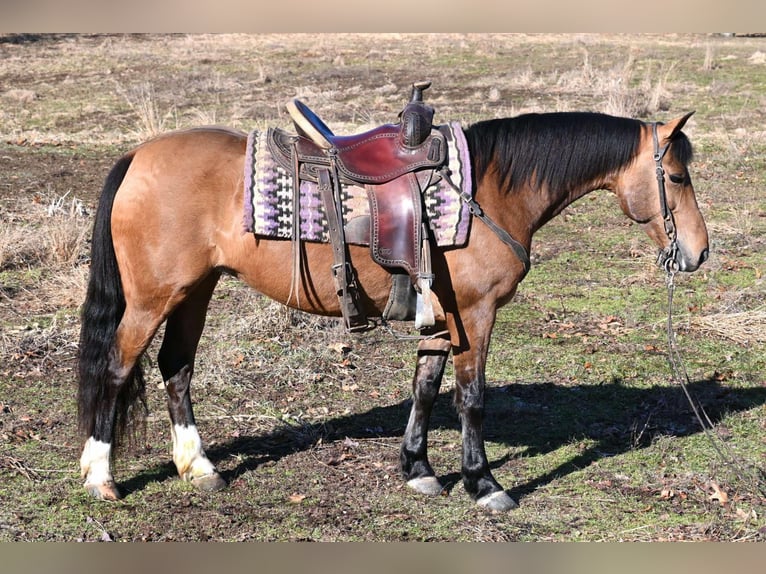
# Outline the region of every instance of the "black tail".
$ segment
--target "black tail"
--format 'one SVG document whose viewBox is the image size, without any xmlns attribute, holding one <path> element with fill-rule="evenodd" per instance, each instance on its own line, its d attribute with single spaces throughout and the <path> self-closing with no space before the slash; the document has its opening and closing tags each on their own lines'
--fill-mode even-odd
<svg viewBox="0 0 766 574">
<path fill-rule="evenodd" d="M 97 410 L 104 399 L 106 386 L 110 384 L 109 362 L 117 328 L 125 310 L 125 299 L 114 249 L 111 228 L 111 216 L 115 196 L 133 159 L 132 154 L 121 157 L 107 176 L 96 213 L 92 238 L 90 273 L 86 297 L 81 313 L 81 328 L 79 346 L 79 373 L 78 406 L 79 428 L 84 437 L 93 436 Z M 115 425 L 113 437 L 98 437 L 103 441 L 116 443 L 128 428 L 139 404 L 141 413 L 145 413 L 145 386 L 141 366 L 137 364 L 117 397 Z"/>
</svg>

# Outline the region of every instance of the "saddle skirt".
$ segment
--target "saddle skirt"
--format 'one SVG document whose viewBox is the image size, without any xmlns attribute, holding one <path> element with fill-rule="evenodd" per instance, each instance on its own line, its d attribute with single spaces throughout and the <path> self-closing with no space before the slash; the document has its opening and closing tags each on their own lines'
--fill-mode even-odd
<svg viewBox="0 0 766 574">
<path fill-rule="evenodd" d="M 272 130 L 264 131 L 254 130 L 248 135 L 244 179 L 244 232 L 266 237 L 292 240 L 293 228 L 293 178 L 291 172 L 273 155 L 268 142 Z M 423 193 L 424 214 L 438 247 L 463 246 L 467 241 L 471 220 L 470 211 L 457 193 L 443 180 L 427 186 Z M 370 245 L 371 235 L 370 201 L 375 199 L 362 185 L 346 183 L 341 190 L 342 217 L 347 242 L 359 245 Z M 302 240 L 312 242 L 330 242 L 329 227 L 321 194 L 317 183 L 301 179 L 299 198 L 300 232 Z M 465 193 L 472 195 L 472 185 L 470 156 L 462 129 L 458 122 L 451 122 L 440 127 L 447 140 L 447 155 L 452 181 Z"/>
</svg>

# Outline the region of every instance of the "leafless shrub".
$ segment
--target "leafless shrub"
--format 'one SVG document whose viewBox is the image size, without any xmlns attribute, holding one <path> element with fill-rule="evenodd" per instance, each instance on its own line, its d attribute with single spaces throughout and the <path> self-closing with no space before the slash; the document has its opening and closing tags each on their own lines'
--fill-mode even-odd
<svg viewBox="0 0 766 574">
<path fill-rule="evenodd" d="M 31 267 L 40 265 L 71 266 L 84 259 L 86 251 L 86 241 L 90 226 L 88 215 L 81 201 L 74 198 L 68 198 L 68 193 L 49 201 L 47 205 L 40 203 L 41 208 L 0 228 L 0 269 Z"/>
<path fill-rule="evenodd" d="M 636 78 L 636 58 L 634 50 L 630 50 L 624 63 L 609 69 L 601 69 L 593 66 L 588 50 L 582 47 L 583 62 L 580 67 L 560 73 L 555 81 L 556 87 L 567 97 L 573 93 L 589 93 L 602 101 L 600 109 L 605 113 L 618 116 L 641 117 L 650 115 L 668 108 L 668 79 L 676 63 L 662 64 L 658 73 L 650 67 L 641 81 Z M 529 78 L 530 86 L 535 86 L 535 80 Z"/>
<path fill-rule="evenodd" d="M 604 111 L 613 115 L 635 117 L 650 116 L 661 110 L 667 109 L 668 91 L 667 87 L 668 79 L 676 63 L 663 64 L 656 76 L 651 66 L 642 81 L 636 82 L 634 78 L 635 71 L 634 67 L 635 61 L 632 53 L 622 68 L 616 69 L 610 74 L 604 74 L 597 87 L 605 97 Z"/>
<path fill-rule="evenodd" d="M 59 265 L 73 266 L 83 258 L 85 244 L 89 229 L 84 220 L 55 217 L 48 222 L 46 233 L 43 239 L 45 245 L 44 256 L 48 263 Z"/>
<path fill-rule="evenodd" d="M 706 71 L 710 71 L 714 69 L 714 52 L 713 48 L 711 44 L 707 44 L 704 59 L 701 70 Z"/>
<path fill-rule="evenodd" d="M 171 107 L 168 111 L 163 112 L 160 107 L 153 83 L 143 83 L 124 88 L 118 84 L 117 89 L 136 116 L 136 127 L 132 130 L 137 139 L 144 140 L 157 136 L 168 129 L 168 120 L 175 116 L 175 107 Z"/>
<path fill-rule="evenodd" d="M 81 201 L 75 198 L 69 198 L 67 193 L 62 196 L 51 200 L 46 209 L 46 216 L 41 229 L 41 234 L 44 247 L 44 261 L 50 264 L 72 266 L 82 259 L 85 253 L 85 244 L 90 227 L 87 218 L 87 214 Z"/>
<path fill-rule="evenodd" d="M 649 106 L 648 113 L 654 113 L 661 110 L 668 109 L 667 97 L 668 93 L 667 87 L 668 79 L 670 75 L 676 66 L 676 62 L 672 62 L 668 65 L 663 64 L 656 80 L 652 85 L 651 78 L 647 81 L 651 87 L 650 91 Z"/>
</svg>

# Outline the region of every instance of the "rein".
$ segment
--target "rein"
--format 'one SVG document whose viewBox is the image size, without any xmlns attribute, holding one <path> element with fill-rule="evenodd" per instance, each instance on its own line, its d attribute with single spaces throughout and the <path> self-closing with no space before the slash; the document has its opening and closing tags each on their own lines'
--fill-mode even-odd
<svg viewBox="0 0 766 574">
<path fill-rule="evenodd" d="M 659 146 L 657 130 L 658 123 L 653 123 L 654 160 L 656 165 L 656 171 L 661 210 L 666 234 L 670 241 L 669 246 L 660 252 L 657 262 L 665 270 L 668 293 L 668 314 L 666 327 L 668 344 L 668 360 L 672 377 L 680 386 L 700 426 L 724 465 L 728 466 L 743 483 L 750 486 L 762 495 L 766 496 L 766 476 L 763 471 L 755 467 L 743 465 L 737 458 L 731 447 L 722 441 L 715 431 L 714 425 L 700 403 L 692 396 L 688 386 L 690 382 L 687 372 L 679 351 L 673 325 L 673 298 L 675 290 L 675 277 L 679 270 L 679 265 L 676 259 L 678 250 L 676 226 L 672 212 L 668 206 L 662 160 L 670 145 Z"/>
</svg>

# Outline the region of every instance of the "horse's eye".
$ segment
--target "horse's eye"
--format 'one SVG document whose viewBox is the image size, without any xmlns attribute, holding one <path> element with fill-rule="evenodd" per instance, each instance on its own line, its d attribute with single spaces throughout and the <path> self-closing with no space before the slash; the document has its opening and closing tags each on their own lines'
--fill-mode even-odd
<svg viewBox="0 0 766 574">
<path fill-rule="evenodd" d="M 685 175 L 678 175 L 670 174 L 669 177 L 670 181 L 676 184 L 680 184 L 684 183 L 685 179 Z"/>
</svg>

